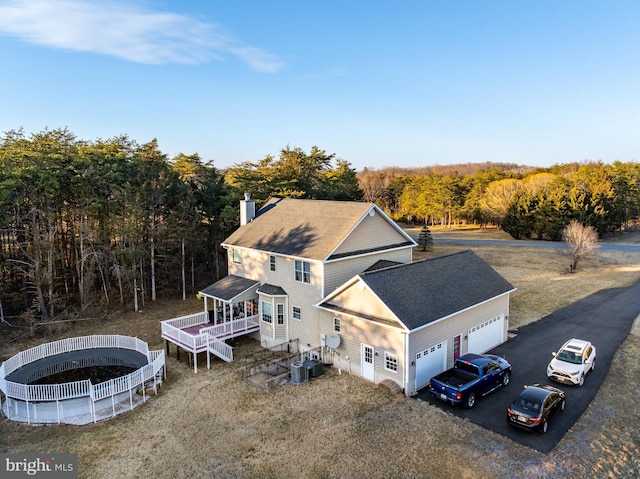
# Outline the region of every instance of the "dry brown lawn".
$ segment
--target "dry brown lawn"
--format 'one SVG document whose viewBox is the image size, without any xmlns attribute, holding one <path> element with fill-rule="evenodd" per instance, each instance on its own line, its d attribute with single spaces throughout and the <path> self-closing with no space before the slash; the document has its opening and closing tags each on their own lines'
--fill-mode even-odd
<svg viewBox="0 0 640 479">
<path fill-rule="evenodd" d="M 409 398 L 389 396 L 373 385 L 352 376 L 331 371 L 303 386 L 285 385 L 267 393 L 245 382 L 239 372 L 243 356 L 260 347 L 254 340 L 239 340 L 234 344 L 237 361 L 230 364 L 215 360 L 210 371 L 203 367 L 196 376 L 183 359 L 178 363 L 173 350 L 167 361 L 168 377 L 159 395 L 137 409 L 97 424 L 85 426 L 58 425 L 34 427 L 0 419 L 0 451 L 5 452 L 79 453 L 81 478 L 396 478 L 554 478 L 577 477 L 619 478 L 640 476 L 640 408 L 637 401 L 637 383 L 640 376 L 640 319 L 617 353 L 608 376 L 591 406 L 551 453 L 544 455 L 447 413 L 443 409 Z M 523 325 L 602 288 L 624 286 L 640 279 L 640 253 L 601 253 L 597 259 L 585 263 L 576 275 L 565 274 L 562 260 L 552 250 L 528 248 L 471 247 L 516 287 L 510 321 L 512 327 Z M 159 321 L 202 309 L 202 302 L 192 299 L 147 305 L 143 313 L 114 313 L 107 319 L 81 322 L 45 340 L 96 333 L 131 334 L 148 341 L 153 348 L 161 348 Z M 429 256 L 458 251 L 460 247 L 436 246 Z M 46 339 L 14 345 L 15 352 Z M 3 357 L 14 353 L 13 349 L 3 351 Z"/>
</svg>

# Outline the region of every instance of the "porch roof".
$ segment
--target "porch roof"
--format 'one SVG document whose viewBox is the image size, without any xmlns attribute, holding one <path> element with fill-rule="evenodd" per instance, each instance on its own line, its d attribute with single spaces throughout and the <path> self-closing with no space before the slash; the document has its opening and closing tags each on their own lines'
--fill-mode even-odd
<svg viewBox="0 0 640 479">
<path fill-rule="evenodd" d="M 233 275 L 228 275 L 215 283 L 207 287 L 200 291 L 200 294 L 205 296 L 223 300 L 226 301 L 230 301 L 252 288 L 257 288 L 261 282 Z"/>
</svg>

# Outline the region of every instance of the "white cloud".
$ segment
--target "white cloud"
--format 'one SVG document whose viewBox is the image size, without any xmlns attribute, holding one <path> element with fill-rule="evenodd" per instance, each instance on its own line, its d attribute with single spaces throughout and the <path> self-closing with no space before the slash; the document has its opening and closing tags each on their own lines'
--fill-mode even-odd
<svg viewBox="0 0 640 479">
<path fill-rule="evenodd" d="M 147 10 L 129 3 L 109 1 L 92 2 L 85 0 L 11 0 L 0 3 L 0 32 L 33 43 L 51 47 L 105 54 L 136 62 L 150 64 L 166 64 L 170 63 L 193 64 L 216 60 L 223 60 L 228 56 L 237 56 L 255 70 L 265 72 L 275 72 L 284 66 L 275 56 L 256 48 L 247 45 L 215 23 L 203 22 L 181 14 Z"/>
</svg>

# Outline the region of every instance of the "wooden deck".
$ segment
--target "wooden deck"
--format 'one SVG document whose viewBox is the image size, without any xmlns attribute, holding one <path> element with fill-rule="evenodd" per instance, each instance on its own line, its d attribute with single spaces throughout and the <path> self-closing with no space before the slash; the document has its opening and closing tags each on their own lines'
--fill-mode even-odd
<svg viewBox="0 0 640 479">
<path fill-rule="evenodd" d="M 228 362 L 233 361 L 233 354 L 231 346 L 227 345 L 224 340 L 253 333 L 260 329 L 258 315 L 233 320 L 216 324 L 209 323 L 209 315 L 204 312 L 167 320 L 161 322 L 162 332 L 161 338 L 194 355 L 194 370 L 197 374 L 197 353 L 207 352 L 207 364 L 210 368 L 210 354 L 213 354 Z"/>
</svg>

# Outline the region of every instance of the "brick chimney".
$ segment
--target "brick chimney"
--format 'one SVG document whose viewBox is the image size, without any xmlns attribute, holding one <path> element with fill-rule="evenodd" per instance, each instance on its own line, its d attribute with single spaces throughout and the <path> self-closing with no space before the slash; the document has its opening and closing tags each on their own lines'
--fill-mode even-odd
<svg viewBox="0 0 640 479">
<path fill-rule="evenodd" d="M 244 199 L 240 201 L 240 226 L 243 226 L 247 224 L 255 218 L 255 202 L 250 198 L 250 193 L 246 192 L 244 194 Z"/>
</svg>

